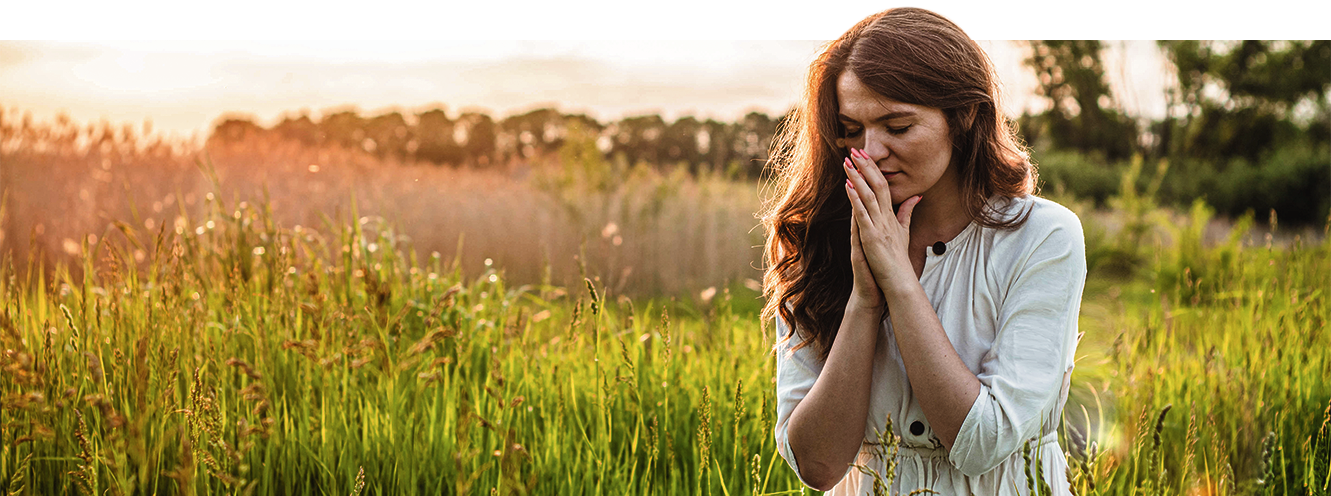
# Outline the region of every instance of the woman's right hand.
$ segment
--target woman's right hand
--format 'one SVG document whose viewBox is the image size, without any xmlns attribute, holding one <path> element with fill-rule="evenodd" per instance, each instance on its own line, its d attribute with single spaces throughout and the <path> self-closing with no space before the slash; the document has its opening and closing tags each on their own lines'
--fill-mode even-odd
<svg viewBox="0 0 1331 496">
<path fill-rule="evenodd" d="M 865 256 L 861 241 L 859 228 L 857 219 L 852 214 L 851 221 L 851 237 L 850 241 L 851 251 L 850 257 L 853 271 L 853 288 L 848 305 L 857 305 L 866 310 L 882 311 L 886 303 L 884 295 L 879 288 Z M 848 197 L 856 194 L 851 181 L 847 178 L 846 189 Z M 852 202 L 855 198 L 850 198 Z"/>
</svg>

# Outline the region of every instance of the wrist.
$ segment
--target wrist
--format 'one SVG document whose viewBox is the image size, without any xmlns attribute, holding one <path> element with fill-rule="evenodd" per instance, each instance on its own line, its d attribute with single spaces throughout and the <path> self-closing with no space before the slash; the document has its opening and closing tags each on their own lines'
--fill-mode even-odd
<svg viewBox="0 0 1331 496">
<path fill-rule="evenodd" d="M 884 304 L 888 301 L 893 301 L 911 292 L 923 288 L 917 279 L 909 277 L 898 277 L 877 281 L 884 298 Z"/>
<path fill-rule="evenodd" d="M 886 304 L 885 300 L 881 297 L 877 298 L 867 298 L 852 292 L 846 307 L 847 312 L 854 311 L 880 312 L 885 308 Z"/>
</svg>

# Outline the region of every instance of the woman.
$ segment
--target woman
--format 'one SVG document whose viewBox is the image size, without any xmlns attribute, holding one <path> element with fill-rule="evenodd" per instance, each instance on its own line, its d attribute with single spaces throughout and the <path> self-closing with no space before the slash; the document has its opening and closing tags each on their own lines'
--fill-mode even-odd
<svg viewBox="0 0 1331 496">
<path fill-rule="evenodd" d="M 887 461 L 875 455 L 877 434 L 889 425 L 900 439 L 890 493 L 929 489 L 944 495 L 1027 494 L 1029 486 L 1067 494 L 1066 463 L 1056 433 L 1067 392 L 1077 340 L 1077 317 L 1085 275 L 1084 237 L 1077 216 L 1053 202 L 1032 196 L 1036 173 L 1000 110 L 998 83 L 986 54 L 953 23 L 927 10 L 891 9 L 863 20 L 828 46 L 809 69 L 805 101 L 781 139 L 776 169 L 783 191 L 763 216 L 768 229 L 765 318 L 776 318 L 778 421 L 775 433 L 780 453 L 808 486 L 838 494 L 869 493 L 876 474 L 886 476 Z"/>
</svg>

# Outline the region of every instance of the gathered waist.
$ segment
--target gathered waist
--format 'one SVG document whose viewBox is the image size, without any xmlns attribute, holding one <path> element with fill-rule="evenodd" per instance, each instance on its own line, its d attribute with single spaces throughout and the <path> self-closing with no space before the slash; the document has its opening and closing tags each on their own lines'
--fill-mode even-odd
<svg viewBox="0 0 1331 496">
<path fill-rule="evenodd" d="M 928 445 L 915 445 L 903 443 L 898 443 L 896 456 L 899 458 L 907 456 L 932 459 L 936 458 L 947 459 L 950 451 L 943 446 L 936 447 Z M 1033 449 L 1037 449 L 1049 444 L 1056 444 L 1058 440 L 1057 432 L 1052 431 L 1045 434 L 1037 440 L 1033 438 Z M 861 454 L 875 454 L 883 445 L 865 440 L 860 449 Z"/>
</svg>

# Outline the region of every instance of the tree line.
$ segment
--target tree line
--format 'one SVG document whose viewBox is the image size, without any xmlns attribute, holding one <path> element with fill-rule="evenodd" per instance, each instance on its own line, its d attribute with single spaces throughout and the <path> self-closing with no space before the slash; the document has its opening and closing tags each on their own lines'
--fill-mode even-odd
<svg viewBox="0 0 1331 496">
<path fill-rule="evenodd" d="M 1115 192 L 1131 156 L 1161 165 L 1158 194 L 1165 203 L 1184 204 L 1201 198 L 1227 216 L 1278 209 L 1284 218 L 1303 223 L 1325 222 L 1331 205 L 1331 41 L 1162 41 L 1157 44 L 1172 66 L 1175 83 L 1167 89 L 1168 112 L 1163 119 L 1151 120 L 1128 114 L 1107 82 L 1103 57 L 1107 45 L 1095 40 L 1051 41 L 1030 41 L 1025 66 L 1037 76 L 1036 94 L 1047 101 L 1047 110 L 1015 118 L 1021 137 L 1034 148 L 1046 184 L 1068 189 L 1074 195 L 1103 203 Z M 719 171 L 735 177 L 758 178 L 765 166 L 773 137 L 788 114 L 774 117 L 755 111 L 732 123 L 686 116 L 670 122 L 652 113 L 603 123 L 586 115 L 543 108 L 497 120 L 482 112 L 465 111 L 452 118 L 444 108 L 432 108 L 407 117 L 397 111 L 366 117 L 347 109 L 315 120 L 306 115 L 290 117 L 267 129 L 245 119 L 228 119 L 218 125 L 209 140 L 234 141 L 259 133 L 315 145 L 336 144 L 406 161 L 485 168 L 546 156 L 560 148 L 573 128 L 596 138 L 596 147 L 607 156 L 662 167 L 685 167 L 691 173 Z"/>
<path fill-rule="evenodd" d="M 1158 47 L 1173 66 L 1174 84 L 1166 90 L 1167 112 L 1163 119 L 1149 120 L 1127 115 L 1106 81 L 1102 42 L 1091 40 L 1031 42 L 1026 65 L 1039 79 L 1037 93 L 1049 103 L 1047 111 L 1018 118 L 1022 136 L 1044 157 L 1041 177 L 1064 185 L 1076 195 L 1103 201 L 1116 189 L 1125 164 L 1132 155 L 1160 165 L 1159 195 L 1166 203 L 1185 204 L 1200 198 L 1221 212 L 1235 217 L 1251 210 L 1264 217 L 1273 208 L 1285 219 L 1300 223 L 1326 223 L 1331 212 L 1331 58 L 1331 41 L 1160 41 Z"/>
<path fill-rule="evenodd" d="M 766 162 L 771 141 L 785 115 L 773 117 L 761 112 L 751 112 L 737 121 L 729 122 L 685 116 L 669 122 L 657 114 L 633 116 L 605 123 L 584 114 L 562 113 L 552 108 L 543 108 L 497 120 L 482 112 L 468 111 L 451 118 L 445 108 L 435 107 L 408 116 L 396 111 L 365 117 L 353 110 L 335 112 L 316 120 L 306 115 L 288 117 L 267 129 L 245 118 L 227 118 L 217 125 L 208 140 L 219 142 L 239 142 L 257 136 L 267 136 L 314 145 L 338 145 L 362 150 L 380 157 L 442 165 L 487 168 L 557 153 L 572 131 L 596 137 L 596 147 L 608 156 L 621 156 L 630 163 L 686 167 L 690 173 L 717 171 L 740 177 L 757 178 Z"/>
</svg>

